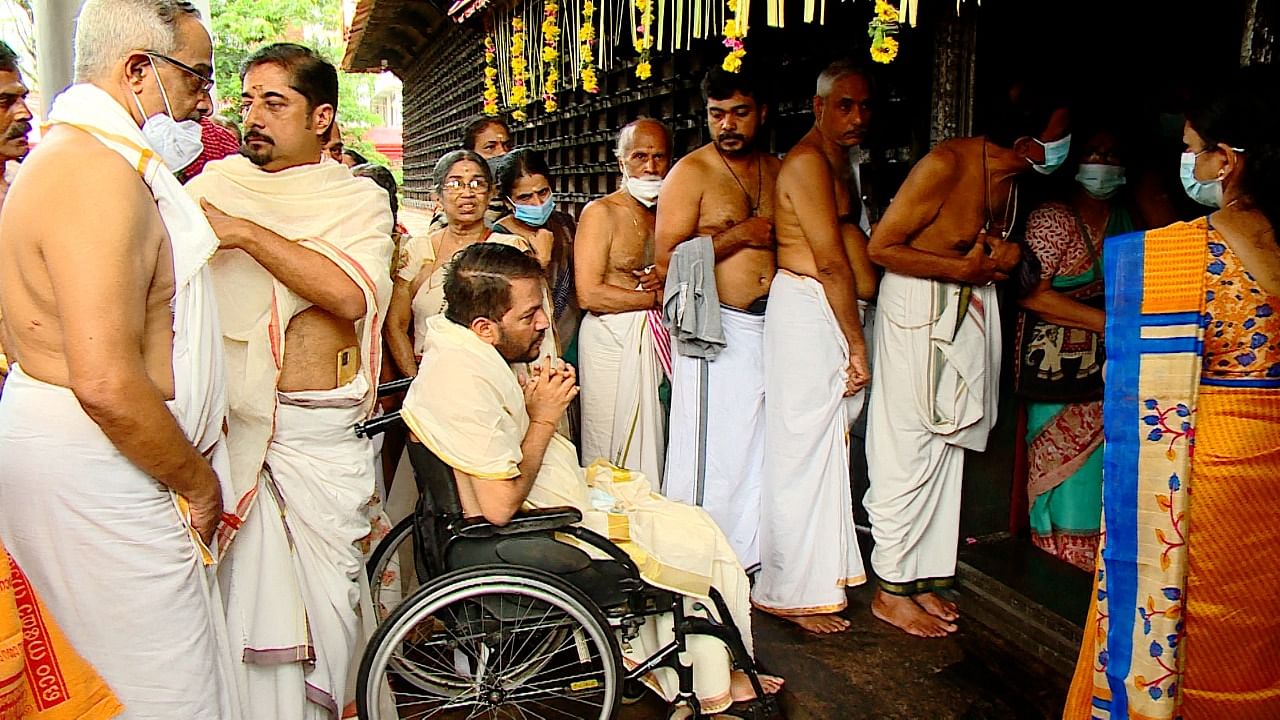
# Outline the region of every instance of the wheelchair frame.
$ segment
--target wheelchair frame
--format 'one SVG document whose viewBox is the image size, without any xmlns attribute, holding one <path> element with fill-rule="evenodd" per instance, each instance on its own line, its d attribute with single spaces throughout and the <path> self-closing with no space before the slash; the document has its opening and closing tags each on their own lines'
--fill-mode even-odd
<svg viewBox="0 0 1280 720">
<path fill-rule="evenodd" d="M 412 536 L 420 588 L 401 602 L 404 606 L 425 595 L 450 570 L 445 566 L 449 548 L 459 540 L 553 532 L 568 535 L 596 549 L 621 566 L 627 575 L 619 587 L 627 598 L 622 604 L 604 608 L 592 603 L 624 643 L 635 637 L 648 617 L 672 613 L 674 639 L 636 667 L 622 672 L 624 682 L 638 682 L 656 668 L 667 667 L 676 673 L 679 688 L 668 708 L 687 707 L 696 719 L 705 717 L 694 691 L 693 668 L 679 660 L 690 635 L 710 636 L 722 641 L 730 653 L 733 668 L 746 673 L 756 694 L 756 699 L 738 706 L 734 713 L 746 712 L 751 720 L 764 720 L 781 715 L 776 697 L 764 693 L 755 664 L 731 618 L 727 604 L 716 588 L 710 588 L 709 597 L 720 620 L 714 620 L 702 600 L 693 600 L 693 611 L 706 613 L 706 617 L 686 613 L 685 596 L 646 584 L 629 556 L 609 540 L 589 530 L 575 525 L 582 520 L 579 510 L 571 507 L 544 508 L 518 513 L 507 525 L 497 526 L 481 518 L 463 518 L 453 470 L 423 444 L 410 442 L 407 446 L 419 492 Z M 397 413 L 373 419 L 355 427 L 358 436 L 369 437 L 403 422 Z M 379 395 L 393 394 L 407 388 L 411 378 L 379 386 Z M 562 582 L 554 573 L 527 565 L 517 566 Z M 378 649 L 371 644 L 365 651 L 366 662 Z"/>
</svg>

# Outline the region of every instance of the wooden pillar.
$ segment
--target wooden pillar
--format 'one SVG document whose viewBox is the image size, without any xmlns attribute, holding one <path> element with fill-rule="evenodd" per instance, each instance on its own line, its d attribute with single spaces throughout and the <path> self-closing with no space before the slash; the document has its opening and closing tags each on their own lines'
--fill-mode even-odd
<svg viewBox="0 0 1280 720">
<path fill-rule="evenodd" d="M 1248 0 L 1246 4 L 1245 22 L 1241 48 L 1241 65 L 1264 64 L 1273 62 L 1275 51 L 1277 29 L 1280 24 L 1280 0 Z"/>
<path fill-rule="evenodd" d="M 951 15 L 949 9 L 946 16 L 939 18 L 935 31 L 935 51 L 930 138 L 931 146 L 950 138 L 971 135 L 973 130 L 973 115 L 976 71 L 977 23 L 973 13 L 964 13 L 960 16 Z"/>
</svg>

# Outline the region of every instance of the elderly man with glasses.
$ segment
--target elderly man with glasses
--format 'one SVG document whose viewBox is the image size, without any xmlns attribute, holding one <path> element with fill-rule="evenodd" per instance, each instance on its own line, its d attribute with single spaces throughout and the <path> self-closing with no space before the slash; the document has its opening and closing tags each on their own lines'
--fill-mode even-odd
<svg viewBox="0 0 1280 720">
<path fill-rule="evenodd" d="M 87 0 L 76 22 L 75 84 L 59 95 L 49 113 L 50 127 L 6 197 L 0 244 L 0 295 L 8 347 L 15 360 L 0 407 L 0 537 L 72 645 L 100 674 L 132 718 L 214 720 L 240 717 L 210 546 L 224 506 L 221 487 L 228 461 L 222 435 L 226 409 L 222 343 L 207 260 L 219 245 L 211 227 L 172 174 L 200 154 L 198 119 L 210 112 L 211 41 L 194 7 L 179 0 Z M 85 696 L 77 677 L 64 667 L 52 692 Z M 110 717 L 119 708 L 106 699 L 68 717 Z M 51 663 L 37 669 L 50 678 Z"/>
</svg>

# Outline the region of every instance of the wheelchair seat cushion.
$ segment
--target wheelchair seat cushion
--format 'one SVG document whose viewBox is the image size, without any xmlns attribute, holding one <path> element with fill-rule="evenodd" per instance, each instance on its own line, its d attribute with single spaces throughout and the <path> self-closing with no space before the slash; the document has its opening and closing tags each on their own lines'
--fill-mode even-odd
<svg viewBox="0 0 1280 720">
<path fill-rule="evenodd" d="M 611 560 L 593 560 L 580 549 L 557 540 L 549 533 L 533 533 L 514 537 L 460 538 L 450 544 L 447 559 L 448 570 L 487 564 L 510 564 L 538 569 L 560 577 L 585 593 L 602 609 L 623 604 L 628 599 L 621 589 L 628 572 L 618 563 Z"/>
</svg>

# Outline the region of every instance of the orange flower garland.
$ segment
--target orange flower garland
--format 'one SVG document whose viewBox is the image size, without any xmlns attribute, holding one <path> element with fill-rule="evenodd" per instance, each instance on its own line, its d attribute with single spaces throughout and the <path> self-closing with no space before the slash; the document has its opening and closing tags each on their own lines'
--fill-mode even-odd
<svg viewBox="0 0 1280 720">
<path fill-rule="evenodd" d="M 513 16 L 512 23 L 511 54 L 510 59 L 512 78 L 512 88 L 510 102 L 513 109 L 512 118 L 518 121 L 524 121 L 528 118 L 524 109 L 528 102 L 528 94 L 527 81 L 529 76 L 527 61 L 525 57 L 525 35 L 523 19 Z"/>
<path fill-rule="evenodd" d="M 559 69 L 557 61 L 559 57 L 558 46 L 560 31 L 558 24 L 558 17 L 559 7 L 556 0 L 546 0 L 544 6 L 544 19 L 541 26 L 543 39 L 542 58 L 544 69 L 542 88 L 542 97 L 544 104 L 544 109 L 548 112 L 555 112 L 558 108 L 555 95 L 559 79 Z"/>
<path fill-rule="evenodd" d="M 483 98 L 484 102 L 483 111 L 486 115 L 495 116 L 499 114 L 498 97 L 499 97 L 495 82 L 498 72 L 496 66 L 496 46 L 492 32 L 487 32 L 485 38 L 484 53 L 485 57 Z"/>
<path fill-rule="evenodd" d="M 596 41 L 596 32 L 592 21 L 595 9 L 594 3 L 590 0 L 585 0 L 582 11 L 582 22 L 578 36 L 580 47 L 579 51 L 580 59 L 580 76 L 583 90 L 596 95 L 599 91 L 598 78 L 593 64 Z"/>
</svg>

